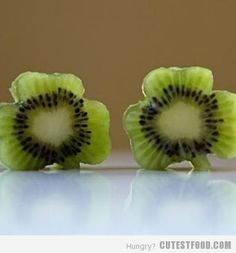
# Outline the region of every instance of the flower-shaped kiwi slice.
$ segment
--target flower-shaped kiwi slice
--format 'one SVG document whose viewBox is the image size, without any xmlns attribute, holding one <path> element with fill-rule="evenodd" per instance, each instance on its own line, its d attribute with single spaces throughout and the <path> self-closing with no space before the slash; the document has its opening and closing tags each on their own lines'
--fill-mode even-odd
<svg viewBox="0 0 236 253">
<path fill-rule="evenodd" d="M 179 68 L 175 67 L 167 68 L 163 67 L 152 71 L 144 79 L 142 88 L 145 99 L 134 105 L 129 106 L 124 115 L 124 127 L 130 139 L 134 156 L 138 164 L 147 169 L 164 169 L 173 163 L 185 160 L 190 161 L 195 168 L 205 170 L 211 168 L 206 154 L 212 153 L 222 158 L 232 158 L 236 157 L 236 95 L 226 91 L 212 91 L 213 79 L 212 72 L 208 69 L 200 67 L 193 67 Z"/>
<path fill-rule="evenodd" d="M 81 163 L 95 164 L 101 162 L 106 159 L 110 151 L 109 124 L 109 113 L 106 107 L 101 103 L 83 98 L 84 88 L 80 79 L 72 74 L 49 74 L 33 72 L 27 72 L 18 76 L 14 81 L 10 90 L 15 100 L 15 103 L 0 103 L 0 159 L 4 165 L 11 169 L 18 170 L 33 170 L 42 169 L 45 165 L 57 164 L 61 166 L 65 169 L 79 168 Z"/>
</svg>

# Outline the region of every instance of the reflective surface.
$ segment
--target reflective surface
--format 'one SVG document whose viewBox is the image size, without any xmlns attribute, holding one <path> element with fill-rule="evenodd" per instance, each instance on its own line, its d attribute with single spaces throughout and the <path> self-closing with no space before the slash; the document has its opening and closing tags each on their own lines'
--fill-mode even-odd
<svg viewBox="0 0 236 253">
<path fill-rule="evenodd" d="M 0 234 L 236 234 L 236 171 L 204 173 L 170 172 L 154 172 L 131 169 L 123 170 L 89 171 L 64 171 L 56 173 L 30 172 L 15 172 L 7 171 L 0 174 Z"/>
</svg>

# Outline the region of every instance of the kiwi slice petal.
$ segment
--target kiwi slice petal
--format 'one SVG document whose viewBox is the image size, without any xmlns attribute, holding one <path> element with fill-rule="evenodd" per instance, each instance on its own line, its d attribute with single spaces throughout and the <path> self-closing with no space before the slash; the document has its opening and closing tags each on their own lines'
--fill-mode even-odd
<svg viewBox="0 0 236 253">
<path fill-rule="evenodd" d="M 83 141 L 85 145 L 81 148 L 81 152 L 78 155 L 67 158 L 64 163 L 62 163 L 63 167 L 65 168 L 74 166 L 80 162 L 90 164 L 97 164 L 102 162 L 109 155 L 111 148 L 111 144 L 109 136 L 109 125 L 110 121 L 109 112 L 105 105 L 97 101 L 84 99 L 84 111 L 87 113 L 88 119 L 86 123 L 88 125 L 88 129 L 84 131 L 88 131 L 90 135 L 86 137 L 86 132 L 84 138 L 80 141 Z"/>
<path fill-rule="evenodd" d="M 14 127 L 14 116 L 18 111 L 18 105 L 16 104 L 0 103 L 0 130 L 1 128 L 0 135 L 0 158 L 1 162 L 11 169 L 22 170 L 32 170 L 36 168 L 39 169 L 43 166 L 43 162 L 41 160 L 34 158 L 29 153 L 23 152 L 21 147 L 13 132 L 14 132 L 13 125 Z"/>
<path fill-rule="evenodd" d="M 200 154 L 202 155 L 197 155 L 197 156 L 193 158 L 193 157 L 189 159 L 193 166 L 195 170 L 199 171 L 203 170 L 204 171 L 210 170 L 211 168 L 210 162 L 209 161 L 207 157 L 207 155 L 203 154 L 204 155 Z"/>
<path fill-rule="evenodd" d="M 74 94 L 78 96 L 78 97 L 82 97 L 84 93 L 84 88 L 81 80 L 76 76 L 72 74 L 68 74 L 58 73 L 50 74 L 34 72 L 26 72 L 21 74 L 14 80 L 10 89 L 12 95 L 16 102 L 25 101 L 31 97 L 36 97 L 41 94 L 52 93 L 55 89 L 59 87 L 62 89 L 72 90 Z"/>
<path fill-rule="evenodd" d="M 213 76 L 212 71 L 206 68 L 200 67 L 186 67 L 188 68 L 183 68 L 180 70 L 181 80 L 182 84 L 183 84 L 190 89 L 195 90 L 195 89 L 199 89 L 203 91 L 203 93 L 208 94 L 212 91 L 213 83 Z"/>
<path fill-rule="evenodd" d="M 187 87 L 190 89 L 198 89 L 202 91 L 207 94 L 211 92 L 213 83 L 213 77 L 212 73 L 209 69 L 201 67 L 188 67 L 182 68 L 174 67 L 166 68 L 162 67 L 151 71 L 144 79 L 143 83 L 142 88 L 144 95 L 149 97 L 156 96 L 162 96 L 165 91 L 168 97 L 168 92 L 173 94 L 172 89 L 176 93 L 181 90 L 183 86 Z"/>
<path fill-rule="evenodd" d="M 13 104 L 2 103 L 0 107 L 0 160 L 9 168 L 15 170 L 35 170 L 42 169 L 47 165 L 57 164 L 61 166 L 65 169 L 70 169 L 79 168 L 81 162 L 93 164 L 99 163 L 106 159 L 111 149 L 109 134 L 109 113 L 106 107 L 102 103 L 85 99 L 82 96 L 84 89 L 80 79 L 70 74 L 49 74 L 28 72 L 21 75 L 13 82 L 11 90 L 15 99 L 17 102 Z"/>
<path fill-rule="evenodd" d="M 142 102 L 140 102 L 134 105 L 129 106 L 124 114 L 123 121 L 124 128 L 126 132 L 130 138 L 131 147 L 135 158 L 138 163 L 144 168 L 146 168 L 154 170 L 159 169 L 157 170 L 162 170 L 166 168 L 170 164 L 174 161 L 171 159 L 162 152 L 155 149 L 153 149 L 153 140 L 155 143 L 155 139 L 151 140 L 143 137 L 144 133 L 143 133 L 139 123 L 140 119 L 140 112 L 143 107 L 146 103 L 146 101 Z"/>
<path fill-rule="evenodd" d="M 232 158 L 236 157 L 236 94 L 230 93 L 232 92 L 222 91 L 215 91 L 214 93 L 216 98 L 218 102 L 218 110 L 214 112 L 216 113 L 214 115 L 216 119 L 222 119 L 221 125 L 220 123 L 216 132 L 218 139 L 218 141 L 213 145 L 212 150 L 216 155 L 222 158 Z"/>
</svg>

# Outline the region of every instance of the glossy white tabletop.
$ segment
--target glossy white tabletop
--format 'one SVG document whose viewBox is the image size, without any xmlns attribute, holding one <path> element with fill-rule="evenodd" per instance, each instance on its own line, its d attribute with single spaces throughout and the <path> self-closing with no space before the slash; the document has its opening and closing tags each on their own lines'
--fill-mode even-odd
<svg viewBox="0 0 236 253">
<path fill-rule="evenodd" d="M 81 170 L 63 171 L 55 173 L 35 172 L 21 172 L 5 171 L 0 174 L 0 234 L 133 234 L 236 234 L 236 168 L 222 168 L 212 172 L 191 173 L 183 172 L 154 172 L 129 168 L 107 168 L 102 170 L 97 168 L 92 171 Z"/>
</svg>

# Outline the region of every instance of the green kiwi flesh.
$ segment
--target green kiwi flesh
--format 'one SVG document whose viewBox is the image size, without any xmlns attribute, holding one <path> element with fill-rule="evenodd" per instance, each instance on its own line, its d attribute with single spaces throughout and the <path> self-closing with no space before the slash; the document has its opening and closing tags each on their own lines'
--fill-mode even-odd
<svg viewBox="0 0 236 253">
<path fill-rule="evenodd" d="M 1 104 L 0 109 L 0 158 L 7 167 L 18 170 L 31 170 L 42 169 L 45 165 L 59 164 L 66 168 L 79 168 L 80 162 L 93 164 L 102 162 L 108 155 L 110 151 L 109 126 L 109 113 L 105 106 L 100 102 L 88 100 L 82 97 L 83 93 L 83 88 L 80 80 L 73 76 L 73 81 L 69 80 L 67 84 L 62 79 L 68 75 L 63 73 L 61 78 L 60 74 L 53 74 L 49 75 L 45 74 L 27 72 L 16 79 L 12 86 L 11 90 L 16 101 L 18 101 L 14 104 Z M 69 78 L 73 75 L 68 74 Z"/>
<path fill-rule="evenodd" d="M 209 88 L 212 84 L 211 72 L 203 68 L 195 67 L 181 69 L 179 68 L 170 68 L 163 71 L 163 68 L 157 70 L 157 72 L 153 71 L 144 80 L 143 89 L 146 96 L 145 100 L 129 107 L 124 115 L 124 127 L 131 140 L 131 144 L 135 158 L 140 165 L 147 169 L 164 169 L 172 163 L 186 160 L 190 161 L 195 168 L 201 170 L 208 170 L 210 166 L 206 155 L 210 153 L 215 153 L 224 158 L 231 158 L 236 156 L 236 95 L 231 93 L 222 91 L 210 92 Z M 207 77 L 204 82 L 201 76 Z M 187 72 L 188 79 L 184 78 Z M 189 76 L 188 69 L 191 74 Z M 232 126 L 229 131 L 230 124 Z"/>
</svg>

